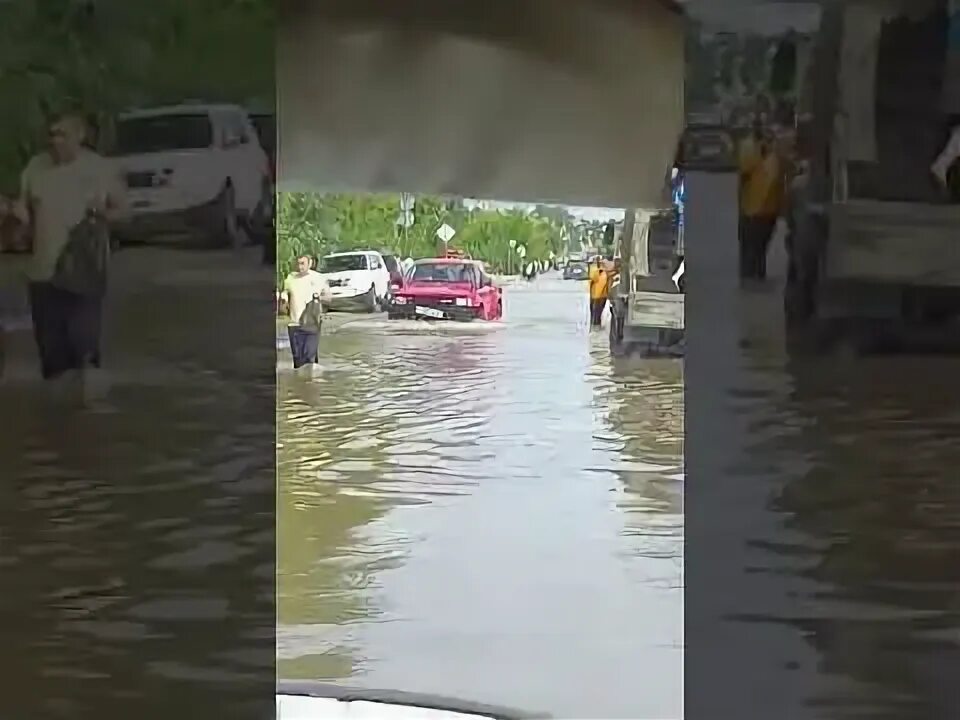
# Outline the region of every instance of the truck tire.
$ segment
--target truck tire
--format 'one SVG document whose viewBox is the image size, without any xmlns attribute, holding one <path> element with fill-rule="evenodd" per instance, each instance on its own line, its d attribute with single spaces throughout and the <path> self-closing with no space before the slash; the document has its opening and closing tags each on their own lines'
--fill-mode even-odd
<svg viewBox="0 0 960 720">
<path fill-rule="evenodd" d="M 624 346 L 623 340 L 624 320 L 624 316 L 623 312 L 625 303 L 622 302 L 620 298 L 616 298 L 611 305 L 609 328 L 609 343 L 611 355 L 618 356 L 623 354 Z"/>
</svg>

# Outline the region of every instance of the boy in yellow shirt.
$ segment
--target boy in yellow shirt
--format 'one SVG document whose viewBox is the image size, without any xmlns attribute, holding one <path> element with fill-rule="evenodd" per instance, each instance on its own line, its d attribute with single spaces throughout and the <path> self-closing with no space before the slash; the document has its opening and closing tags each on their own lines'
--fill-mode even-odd
<svg viewBox="0 0 960 720">
<path fill-rule="evenodd" d="M 588 276 L 589 282 L 590 304 L 590 322 L 591 328 L 600 328 L 602 324 L 602 315 L 607 302 L 609 278 L 608 270 L 604 265 L 601 257 L 597 256 L 594 263 L 590 267 Z"/>
<path fill-rule="evenodd" d="M 785 168 L 779 151 L 770 132 L 759 126 L 741 148 L 739 161 L 740 183 L 740 278 L 761 280 L 766 278 L 768 247 L 783 207 L 785 195 Z"/>
</svg>

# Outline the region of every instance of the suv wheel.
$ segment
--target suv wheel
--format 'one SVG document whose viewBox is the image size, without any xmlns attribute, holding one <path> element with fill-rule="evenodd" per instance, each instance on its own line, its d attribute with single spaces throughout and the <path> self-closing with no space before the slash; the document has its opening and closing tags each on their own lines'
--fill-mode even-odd
<svg viewBox="0 0 960 720">
<path fill-rule="evenodd" d="M 241 235 L 235 202 L 235 192 L 232 185 L 226 185 L 222 192 L 217 205 L 216 219 L 219 237 L 217 239 L 219 245 L 223 247 L 235 248 L 239 246 Z"/>
<path fill-rule="evenodd" d="M 372 285 L 364 297 L 363 302 L 364 310 L 369 313 L 374 313 L 377 309 L 377 300 L 375 287 Z"/>
</svg>

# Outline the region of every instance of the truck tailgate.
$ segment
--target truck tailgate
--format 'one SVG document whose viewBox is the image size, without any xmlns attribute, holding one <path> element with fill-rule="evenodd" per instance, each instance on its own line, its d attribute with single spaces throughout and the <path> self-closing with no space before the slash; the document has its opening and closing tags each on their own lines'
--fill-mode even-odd
<svg viewBox="0 0 960 720">
<path fill-rule="evenodd" d="M 628 326 L 637 326 L 657 328 L 678 329 L 684 329 L 684 295 L 679 293 L 637 291 L 631 297 L 626 322 Z"/>
<path fill-rule="evenodd" d="M 830 278 L 919 286 L 960 286 L 960 206 L 918 203 L 854 199 L 831 206 L 830 235 L 826 255 L 826 275 Z"/>
</svg>

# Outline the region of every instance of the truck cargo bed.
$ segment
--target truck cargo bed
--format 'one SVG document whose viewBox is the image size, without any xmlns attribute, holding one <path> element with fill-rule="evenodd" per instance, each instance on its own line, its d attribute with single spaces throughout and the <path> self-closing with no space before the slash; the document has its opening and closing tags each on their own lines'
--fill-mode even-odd
<svg viewBox="0 0 960 720">
<path fill-rule="evenodd" d="M 896 202 L 862 199 L 852 199 L 831 207 L 830 236 L 826 252 L 826 276 L 832 280 L 846 279 L 864 282 L 890 283 L 919 287 L 960 287 L 960 205 Z"/>
</svg>

